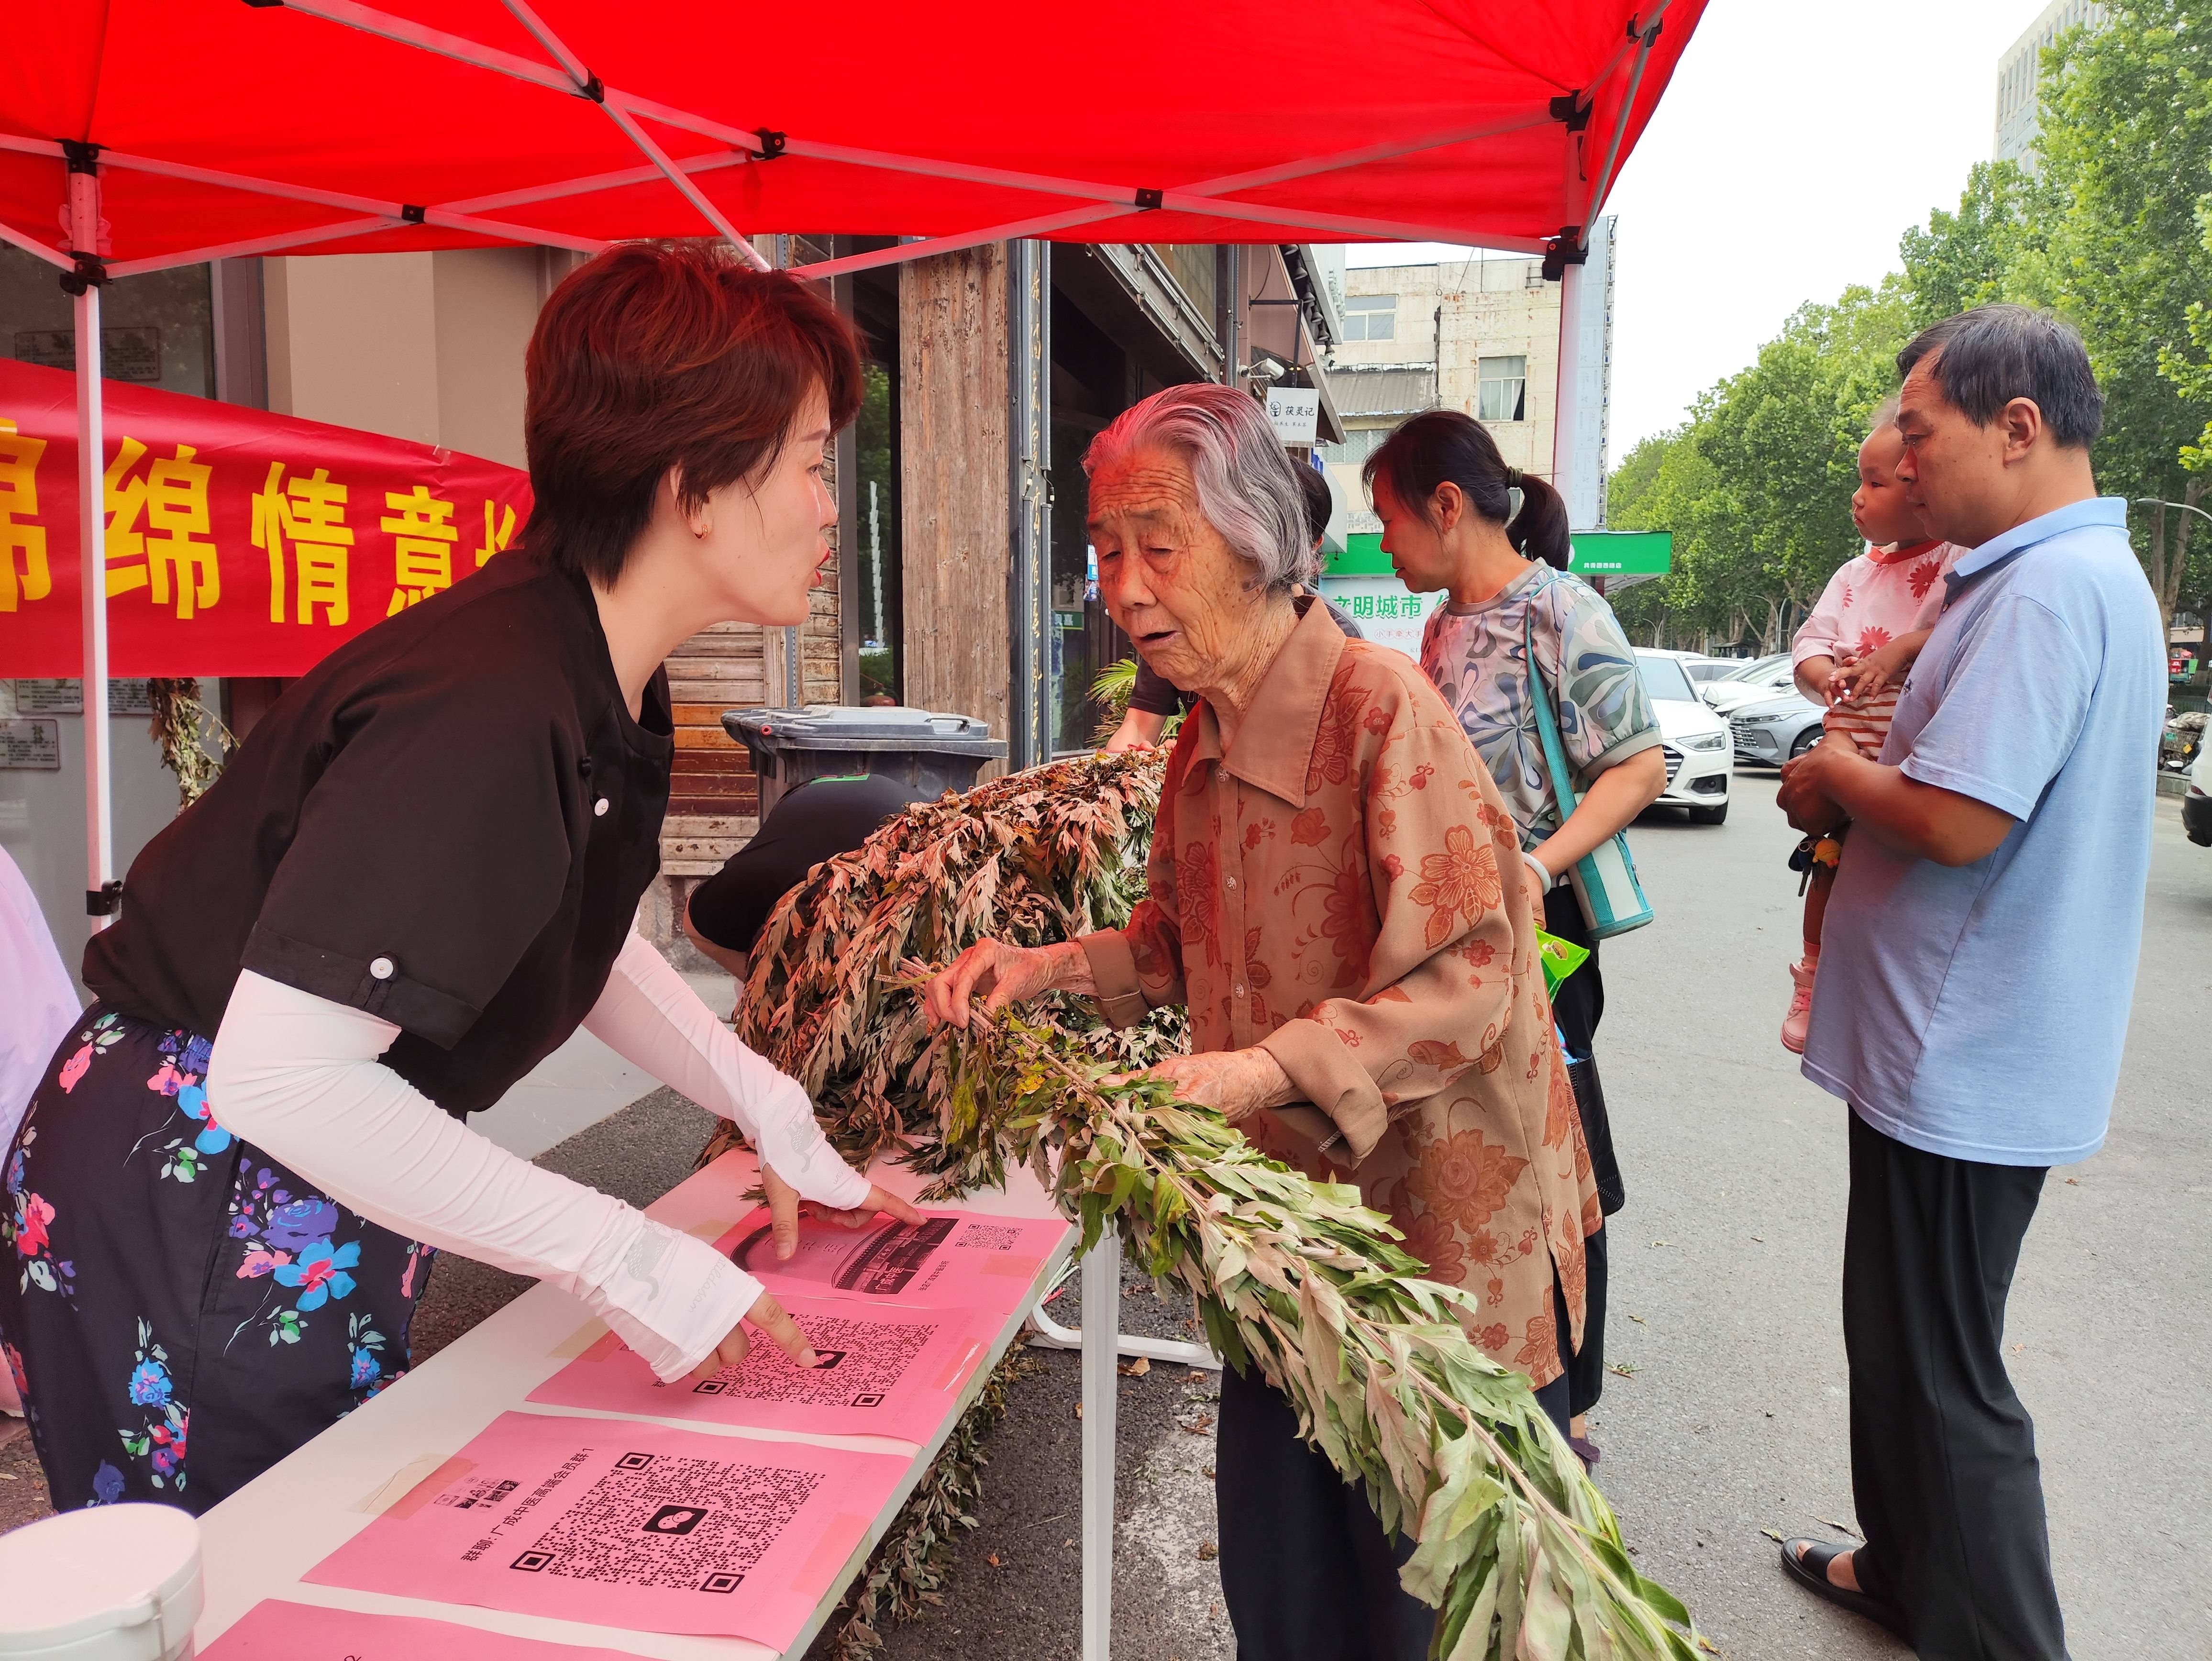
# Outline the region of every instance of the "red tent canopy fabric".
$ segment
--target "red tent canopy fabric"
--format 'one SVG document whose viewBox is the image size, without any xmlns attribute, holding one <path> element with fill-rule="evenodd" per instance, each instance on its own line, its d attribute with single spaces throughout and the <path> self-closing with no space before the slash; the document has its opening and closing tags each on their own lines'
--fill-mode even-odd
<svg viewBox="0 0 2212 1661">
<path fill-rule="evenodd" d="M 0 237 L 48 252 L 64 246 L 64 142 L 97 144 L 111 271 L 121 275 L 228 252 L 394 251 L 532 242 L 590 248 L 613 238 L 754 230 L 978 240 L 1020 234 L 1103 243 L 1448 240 L 1529 251 L 1588 222 L 1644 127 L 1702 12 L 1704 0 L 1354 0 L 1286 9 L 1273 0 L 1124 0 L 1111 7 L 852 2 L 835 8 L 734 6 L 718 0 L 615 7 L 593 0 L 18 0 L 0 61 Z"/>
</svg>

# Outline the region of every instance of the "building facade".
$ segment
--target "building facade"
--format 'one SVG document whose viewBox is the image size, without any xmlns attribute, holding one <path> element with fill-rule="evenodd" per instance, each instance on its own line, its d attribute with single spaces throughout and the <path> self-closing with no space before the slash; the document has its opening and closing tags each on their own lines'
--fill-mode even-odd
<svg viewBox="0 0 2212 1661">
<path fill-rule="evenodd" d="M 2106 7 L 2094 0 L 2054 0 L 2000 58 L 1992 156 L 1996 161 L 2013 161 L 2032 172 L 2035 167 L 2033 147 L 2038 131 L 2038 91 L 2042 55 L 2063 31 L 2077 27 L 2100 28 L 2106 18 Z"/>
<path fill-rule="evenodd" d="M 1539 259 L 1477 254 L 1466 259 L 1425 264 L 1350 269 L 1341 274 L 1342 338 L 1329 356 L 1328 377 L 1346 433 L 1345 443 L 1324 447 L 1322 453 L 1346 535 L 1379 532 L 1358 475 L 1360 467 L 1386 435 L 1407 416 L 1431 408 L 1454 409 L 1474 417 L 1490 430 L 1508 465 L 1546 477 L 1552 473 L 1559 366 L 1561 287 L 1544 279 Z"/>
<path fill-rule="evenodd" d="M 836 277 L 831 292 L 862 340 L 867 386 L 860 418 L 838 439 L 831 472 L 841 508 L 834 554 L 805 624 L 792 630 L 727 624 L 690 641 L 667 661 L 677 715 L 677 759 L 659 878 L 641 919 L 652 938 L 672 942 L 688 891 L 753 833 L 759 793 L 744 751 L 721 730 L 724 710 L 766 704 L 892 703 L 980 716 L 1021 767 L 1091 745 L 1091 679 L 1130 649 L 1101 605 L 1085 527 L 1084 447 L 1122 409 L 1169 384 L 1200 380 L 1318 388 L 1321 441 L 1344 439 L 1322 362 L 1339 328 L 1325 252 L 1294 246 L 1090 246 L 1013 241 Z M 540 305 L 579 257 L 555 250 L 469 251 L 237 260 L 112 283 L 103 297 L 105 363 L 112 376 L 523 465 L 523 356 Z M 30 869 L 66 956 L 81 946 L 82 781 L 0 771 L 0 841 Z M 47 269 L 16 250 L 0 246 L 0 353 L 64 368 L 74 363 L 70 307 Z M 123 869 L 173 809 L 174 795 L 138 716 L 117 721 L 118 867 Z M 283 688 L 279 681 L 234 679 L 205 689 L 242 736 Z M 891 240 L 764 238 L 780 264 L 807 264 L 889 247 Z M 56 802 L 33 814 L 28 799 L 42 791 Z"/>
</svg>

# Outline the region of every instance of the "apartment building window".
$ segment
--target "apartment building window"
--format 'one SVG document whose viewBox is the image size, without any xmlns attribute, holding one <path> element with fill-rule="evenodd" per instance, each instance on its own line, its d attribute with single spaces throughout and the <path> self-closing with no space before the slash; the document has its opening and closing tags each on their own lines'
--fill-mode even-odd
<svg viewBox="0 0 2212 1661">
<path fill-rule="evenodd" d="M 1517 422 L 1525 419 L 1525 396 L 1527 357 L 1523 355 L 1480 357 L 1478 361 L 1478 418 L 1486 422 Z"/>
<path fill-rule="evenodd" d="M 1395 313 L 1398 297 L 1395 295 L 1347 295 L 1342 307 L 1346 341 L 1385 341 L 1395 338 Z"/>
</svg>

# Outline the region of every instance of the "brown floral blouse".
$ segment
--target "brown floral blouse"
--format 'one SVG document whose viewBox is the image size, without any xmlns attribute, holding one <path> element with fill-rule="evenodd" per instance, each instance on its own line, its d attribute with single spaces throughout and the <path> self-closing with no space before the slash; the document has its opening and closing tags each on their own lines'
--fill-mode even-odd
<svg viewBox="0 0 2212 1661">
<path fill-rule="evenodd" d="M 1486 1314 L 1470 1331 L 1484 1351 L 1543 1385 L 1559 1375 L 1553 1269 L 1579 1345 L 1586 1289 L 1583 1237 L 1601 1221 L 1590 1165 L 1543 983 L 1517 834 L 1490 776 L 1419 665 L 1392 650 L 1343 637 L 1320 607 L 1310 607 L 1270 668 L 1227 756 L 1211 709 L 1201 703 L 1186 723 L 1167 767 L 1151 856 L 1150 892 L 1126 928 L 1083 938 L 1107 1018 L 1125 1024 L 1164 1004 L 1188 1003 L 1195 1050 L 1228 1050 L 1263 1043 L 1314 1107 L 1255 1115 L 1243 1127 L 1257 1145 L 1316 1176 L 1340 1179 L 1347 1165 L 1369 1203 L 1389 1214 L 1435 1279 L 1476 1292 Z"/>
</svg>

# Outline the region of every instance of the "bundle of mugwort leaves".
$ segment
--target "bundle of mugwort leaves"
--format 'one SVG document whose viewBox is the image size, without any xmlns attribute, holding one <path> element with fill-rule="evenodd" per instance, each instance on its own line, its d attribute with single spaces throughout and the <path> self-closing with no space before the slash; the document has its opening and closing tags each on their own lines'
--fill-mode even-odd
<svg viewBox="0 0 2212 1661">
<path fill-rule="evenodd" d="M 1519 1375 L 1491 1361 L 1467 1339 L 1457 1312 L 1475 1311 L 1470 1294 L 1431 1281 L 1352 1187 L 1315 1182 L 1262 1156 L 1214 1110 L 1178 1100 L 1158 1081 L 1116 1077 L 1181 1047 L 1182 1030 L 1162 1016 L 1126 1034 L 1105 1029 L 1086 1001 L 1051 997 L 962 1033 L 929 1031 L 918 1005 L 929 970 L 984 934 L 1036 945 L 1121 923 L 1143 890 L 1144 859 L 1162 764 L 1158 754 L 1062 762 L 905 812 L 858 851 L 821 867 L 780 908 L 758 943 L 743 1026 L 747 1041 L 809 1086 L 841 1147 L 857 1158 L 896 1147 L 947 1191 L 1003 1183 L 1009 1162 L 1030 1162 L 1091 1245 L 1110 1220 L 1124 1230 L 1154 1278 L 1194 1297 L 1212 1343 L 1233 1366 L 1255 1365 L 1295 1402 L 1304 1432 L 1349 1480 L 1361 1481 L 1385 1526 L 1418 1541 L 1401 1577 L 1408 1590 L 1440 1609 L 1434 1655 L 1532 1661 L 1692 1661 L 1695 1640 L 1680 1603 L 1633 1569 L 1613 1515 Z"/>
<path fill-rule="evenodd" d="M 967 793 L 908 808 L 879 829 L 861 849 L 823 863 L 778 906 L 756 944 L 738 1032 L 746 1043 L 804 1084 L 820 1106 L 830 1138 L 854 1162 L 935 1141 L 947 1107 L 945 1080 L 917 994 L 887 979 L 908 957 L 943 964 L 987 935 L 1024 945 L 1048 945 L 1124 923 L 1146 890 L 1146 864 L 1165 753 L 1083 757 L 998 778 Z M 1182 1013 L 1164 1010 L 1138 1027 L 1114 1030 L 1086 1000 L 1053 996 L 1031 1009 L 1074 1050 L 1126 1068 L 1142 1068 L 1185 1048 Z M 734 1128 L 718 1133 L 704 1158 L 734 1146 Z"/>
<path fill-rule="evenodd" d="M 1263 1156 L 1215 1110 L 1184 1102 L 1152 1078 L 1120 1079 L 1067 1048 L 1050 1027 L 1009 1012 L 993 1021 L 981 1014 L 938 1058 L 950 1081 L 950 1110 L 940 1147 L 923 1162 L 963 1182 L 1028 1159 L 1091 1246 L 1109 1223 L 1120 1226 L 1153 1277 L 1194 1297 L 1212 1345 L 1233 1366 L 1258 1366 L 1297 1408 L 1303 1431 L 1349 1481 L 1360 1481 L 1386 1529 L 1417 1540 L 1401 1583 L 1440 1612 L 1432 1654 L 1449 1661 L 1694 1658 L 1695 1636 L 1680 1602 L 1632 1567 L 1612 1512 L 1520 1375 L 1491 1360 L 1470 1342 L 1456 1316 L 1480 1314 L 1475 1296 L 1422 1278 L 1424 1267 L 1394 1244 L 1397 1232 L 1348 1185 L 1317 1183 Z M 916 962 L 900 978 L 917 987 L 930 971 Z"/>
</svg>

